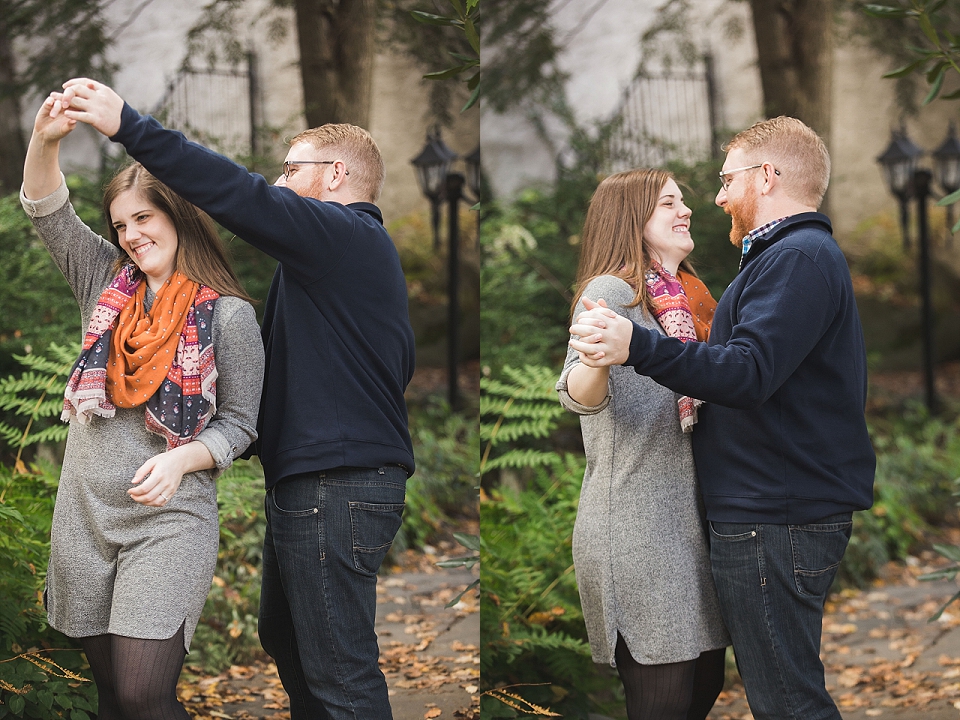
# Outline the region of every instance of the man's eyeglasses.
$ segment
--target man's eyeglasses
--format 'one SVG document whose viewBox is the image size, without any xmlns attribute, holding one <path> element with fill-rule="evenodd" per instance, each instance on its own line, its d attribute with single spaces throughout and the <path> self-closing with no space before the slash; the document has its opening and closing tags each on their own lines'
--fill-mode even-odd
<svg viewBox="0 0 960 720">
<path fill-rule="evenodd" d="M 763 163 L 754 165 L 738 168 L 727 171 L 722 171 L 718 174 L 723 189 L 726 191 L 734 178 L 728 177 L 736 173 L 763 167 Z M 780 174 L 779 170 L 774 169 L 775 174 L 779 176 Z"/>
<path fill-rule="evenodd" d="M 282 173 L 285 179 L 289 180 L 291 173 L 291 167 L 294 167 L 305 164 L 333 164 L 337 161 L 284 161 L 282 165 Z M 349 171 L 345 171 L 345 175 L 349 175 Z"/>
</svg>

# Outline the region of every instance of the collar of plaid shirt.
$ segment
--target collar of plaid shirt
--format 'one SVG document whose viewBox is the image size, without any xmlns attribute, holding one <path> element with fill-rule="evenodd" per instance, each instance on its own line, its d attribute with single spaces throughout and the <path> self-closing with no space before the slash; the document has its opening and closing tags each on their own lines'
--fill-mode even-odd
<svg viewBox="0 0 960 720">
<path fill-rule="evenodd" d="M 767 223 L 751 231 L 743 238 L 742 245 L 742 252 L 740 266 L 742 269 L 743 260 L 749 252 L 755 240 L 764 235 L 786 219 L 789 216 L 786 216 Z"/>
</svg>

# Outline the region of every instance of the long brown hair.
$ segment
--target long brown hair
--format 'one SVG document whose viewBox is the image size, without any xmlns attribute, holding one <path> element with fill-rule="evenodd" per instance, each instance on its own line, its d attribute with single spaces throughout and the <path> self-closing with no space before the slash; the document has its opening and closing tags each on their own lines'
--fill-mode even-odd
<svg viewBox="0 0 960 720">
<path fill-rule="evenodd" d="M 584 289 L 594 279 L 603 275 L 612 275 L 622 279 L 634 288 L 635 296 L 628 308 L 642 304 L 651 314 L 654 310 L 643 275 L 651 266 L 652 258 L 643 231 L 652 216 L 663 188 L 668 180 L 674 179 L 670 172 L 659 169 L 633 169 L 611 175 L 602 181 L 593 195 L 587 212 L 581 239 L 581 250 L 576 282 L 577 290 L 570 310 L 574 313 Z M 695 271 L 686 259 L 680 263 L 680 268 L 695 276 Z"/>
<path fill-rule="evenodd" d="M 191 280 L 210 287 L 221 295 L 233 296 L 252 302 L 230 265 L 225 249 L 212 220 L 208 215 L 184 199 L 158 180 L 139 163 L 134 163 L 120 170 L 105 188 L 103 198 L 103 212 L 108 225 L 109 239 L 115 246 L 120 247 L 118 234 L 112 223 L 111 205 L 121 193 L 130 190 L 137 192 L 142 198 L 167 216 L 177 232 L 176 270 L 182 272 Z M 131 259 L 123 251 L 115 266 L 115 273 Z"/>
</svg>

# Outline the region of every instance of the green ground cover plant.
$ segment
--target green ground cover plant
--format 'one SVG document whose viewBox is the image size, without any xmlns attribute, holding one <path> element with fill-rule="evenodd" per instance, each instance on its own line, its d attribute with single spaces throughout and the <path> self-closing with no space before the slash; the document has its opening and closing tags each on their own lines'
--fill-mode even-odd
<svg viewBox="0 0 960 720">
<path fill-rule="evenodd" d="M 855 513 L 853 534 L 838 575 L 838 584 L 863 587 L 878 576 L 884 564 L 892 560 L 902 560 L 925 544 L 938 527 L 956 522 L 956 485 L 960 477 L 960 419 L 955 416 L 931 417 L 921 405 L 911 405 L 903 413 L 899 408 L 886 417 L 873 416 L 869 425 L 877 460 L 873 507 L 867 511 Z"/>
<path fill-rule="evenodd" d="M 550 436 L 563 412 L 553 395 L 554 372 L 549 368 L 528 366 L 522 369 L 504 368 L 503 377 L 481 379 L 481 438 L 484 445 L 480 468 L 486 485 L 490 474 L 515 473 L 517 482 L 495 482 L 481 497 L 481 679 L 481 711 L 485 717 L 516 717 L 518 707 L 547 707 L 566 716 L 583 717 L 591 706 L 588 693 L 599 684 L 592 666 L 573 568 L 572 535 L 585 459 L 576 453 L 526 448 L 524 443 Z M 599 686 L 609 685 L 608 679 L 600 678 Z"/>
<path fill-rule="evenodd" d="M 96 690 L 77 643 L 49 627 L 43 606 L 42 593 L 49 553 L 49 537 L 55 493 L 60 469 L 54 465 L 38 463 L 24 473 L 16 473 L 10 468 L 0 465 L 0 717 L 69 718 L 73 720 L 88 720 L 96 709 Z"/>
</svg>

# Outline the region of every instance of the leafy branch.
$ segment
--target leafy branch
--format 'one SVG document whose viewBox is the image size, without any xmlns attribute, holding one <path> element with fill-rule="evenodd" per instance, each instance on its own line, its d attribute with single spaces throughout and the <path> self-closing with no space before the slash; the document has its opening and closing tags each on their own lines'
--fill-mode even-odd
<svg viewBox="0 0 960 720">
<path fill-rule="evenodd" d="M 482 377 L 480 411 L 481 418 L 480 433 L 481 440 L 487 443 L 481 458 L 480 474 L 500 467 L 527 468 L 552 465 L 562 459 L 554 450 L 540 450 L 513 446 L 497 457 L 490 457 L 493 449 L 505 443 L 514 443 L 521 438 L 547 438 L 557 425 L 557 419 L 565 413 L 558 401 L 554 387 L 557 373 L 553 368 L 541 366 L 527 366 L 521 369 L 503 367 L 504 380 Z"/>
<path fill-rule="evenodd" d="M 444 70 L 432 72 L 422 76 L 426 79 L 442 80 L 458 76 L 468 72 L 473 68 L 477 68 L 476 72 L 469 78 L 465 80 L 468 89 L 472 91 L 470 97 L 461 112 L 473 106 L 479 100 L 481 75 L 480 64 L 480 39 L 477 24 L 480 0 L 465 0 L 465 4 L 459 0 L 448 0 L 456 13 L 450 17 L 417 10 L 411 12 L 412 17 L 418 21 L 430 25 L 459 28 L 465 36 L 475 54 L 474 57 L 452 51 L 448 53 L 459 63 Z"/>
<path fill-rule="evenodd" d="M 507 692 L 507 688 L 538 685 L 533 683 L 522 683 L 497 688 L 486 691 L 483 695 L 492 697 L 504 704 L 515 710 L 529 715 L 553 717 L 562 717 L 562 716 L 527 700 L 515 693 Z"/>
<path fill-rule="evenodd" d="M 927 105 L 939 96 L 948 70 L 952 70 L 960 76 L 960 39 L 946 28 L 936 12 L 945 5 L 947 0 L 935 0 L 930 4 L 925 0 L 911 0 L 911 8 L 880 5 L 866 5 L 862 10 L 868 15 L 882 19 L 914 19 L 932 47 L 926 48 L 912 47 L 908 49 L 919 57 L 907 64 L 882 76 L 894 80 L 914 73 L 925 75 L 930 89 L 922 104 Z M 948 100 L 960 99 L 960 89 L 941 97 Z"/>
<path fill-rule="evenodd" d="M 436 563 L 437 566 L 443 568 L 451 568 L 462 567 L 469 569 L 480 562 L 480 537 L 477 535 L 472 535 L 461 533 L 454 533 L 454 537 L 460 545 L 473 552 L 475 554 L 442 561 Z M 481 580 L 477 579 L 471 583 L 460 593 L 449 602 L 445 607 L 450 608 L 457 604 L 465 594 L 474 588 L 478 588 Z"/>
<path fill-rule="evenodd" d="M 921 575 L 918 579 L 922 581 L 932 581 L 944 579 L 953 581 L 960 572 L 960 547 L 949 545 L 934 544 L 934 549 L 942 556 L 954 561 L 954 565 L 927 574 Z M 928 620 L 928 622 L 933 622 L 938 620 L 949 605 L 960 599 L 960 591 L 958 591 L 932 616 Z"/>
<path fill-rule="evenodd" d="M 910 0 L 910 7 L 866 4 L 862 11 L 872 17 L 890 20 L 912 20 L 916 22 L 931 47 L 908 46 L 909 51 L 918 57 L 905 65 L 883 75 L 884 78 L 895 79 L 904 78 L 913 74 L 923 74 L 930 88 L 922 103 L 925 107 L 938 97 L 945 100 L 960 100 L 960 88 L 945 95 L 940 95 L 947 73 L 951 70 L 960 77 L 960 36 L 947 27 L 948 19 L 940 11 L 945 8 L 948 0 Z M 938 206 L 952 205 L 960 200 L 960 189 L 944 197 L 937 202 Z M 960 221 L 952 229 L 953 233 L 960 230 Z"/>
</svg>

